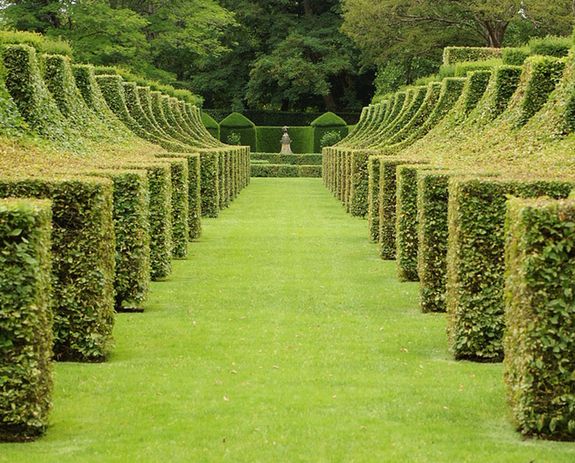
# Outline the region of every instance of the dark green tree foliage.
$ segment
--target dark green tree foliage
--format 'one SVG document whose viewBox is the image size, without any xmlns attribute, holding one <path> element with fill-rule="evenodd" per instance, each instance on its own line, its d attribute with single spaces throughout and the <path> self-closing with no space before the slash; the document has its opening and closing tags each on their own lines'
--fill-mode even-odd
<svg viewBox="0 0 575 463">
<path fill-rule="evenodd" d="M 574 292 L 575 270 L 573 263 L 575 256 L 575 204 L 573 200 L 556 202 L 543 199 L 535 200 L 512 199 L 508 204 L 505 239 L 506 257 L 505 315 L 506 331 L 504 340 L 505 352 L 505 376 L 509 401 L 512 407 L 516 426 L 524 435 L 535 435 L 548 438 L 572 440 L 575 435 L 575 383 L 573 376 L 573 366 L 575 362 Z"/>
<path fill-rule="evenodd" d="M 51 407 L 52 383 L 52 368 L 51 364 L 53 336 L 52 331 L 53 318 L 50 305 L 51 293 L 50 242 L 51 224 L 51 204 L 47 201 L 38 201 L 9 199 L 0 201 L 0 441 L 22 441 L 36 438 L 43 433 L 47 425 L 49 411 Z"/>
<path fill-rule="evenodd" d="M 111 348 L 114 317 L 114 291 L 115 243 L 112 212 L 113 204 L 113 185 L 109 179 L 83 178 L 76 179 L 1 179 L 0 184 L 0 197 L 31 197 L 52 200 L 53 229 L 52 238 L 52 274 L 54 321 L 54 358 L 62 360 L 101 361 L 105 359 Z"/>
</svg>

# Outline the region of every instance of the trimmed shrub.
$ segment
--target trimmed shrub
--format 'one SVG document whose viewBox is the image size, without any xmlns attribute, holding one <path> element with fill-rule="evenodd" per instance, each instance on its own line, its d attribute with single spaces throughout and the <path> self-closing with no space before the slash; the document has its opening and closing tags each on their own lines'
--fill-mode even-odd
<svg viewBox="0 0 575 463">
<path fill-rule="evenodd" d="M 332 146 L 336 144 L 344 138 L 344 136 L 341 132 L 337 131 L 330 131 L 325 133 L 322 137 L 320 141 L 320 146 L 323 150 L 323 148 Z"/>
<path fill-rule="evenodd" d="M 110 179 L 114 182 L 113 209 L 114 230 L 116 241 L 116 259 L 114 284 L 115 294 L 115 306 L 117 310 L 122 308 L 124 302 L 133 302 L 139 304 L 145 301 L 149 290 L 150 274 L 150 256 L 149 187 L 147 173 L 143 170 L 102 170 L 89 174 Z"/>
<path fill-rule="evenodd" d="M 200 238 L 202 229 L 201 224 L 201 197 L 200 174 L 200 154 L 165 153 L 155 155 L 159 158 L 183 158 L 187 159 L 188 165 L 188 220 L 189 240 L 194 240 Z"/>
<path fill-rule="evenodd" d="M 432 167 L 419 164 L 398 165 L 396 176 L 397 189 L 396 206 L 396 235 L 398 274 L 400 281 L 418 281 L 418 210 L 417 206 L 418 192 L 418 172 L 432 169 Z"/>
<path fill-rule="evenodd" d="M 362 217 L 366 217 L 368 213 L 368 204 L 369 184 L 368 163 L 369 153 L 364 151 L 350 152 L 351 158 L 351 173 L 350 208 L 350 212 L 353 216 Z"/>
<path fill-rule="evenodd" d="M 456 359 L 468 359 L 482 361 L 500 361 L 503 355 L 504 307 L 504 230 L 507 196 L 512 195 L 526 198 L 546 195 L 555 198 L 565 198 L 570 192 L 574 184 L 565 181 L 521 180 L 462 178 L 456 177 L 450 180 L 449 195 L 448 283 L 447 290 L 448 330 L 450 348 Z"/>
<path fill-rule="evenodd" d="M 245 146 L 250 146 L 251 150 L 256 151 L 257 150 L 256 143 L 256 127 L 252 122 L 240 113 L 235 112 L 232 113 L 220 122 L 220 134 L 221 140 L 227 140 L 229 134 L 232 132 L 236 133 L 240 136 L 241 144 Z"/>
<path fill-rule="evenodd" d="M 81 178 L 25 179 L 0 179 L 0 197 L 29 197 L 52 200 L 53 229 L 52 236 L 52 274 L 54 321 L 54 357 L 59 360 L 100 361 L 105 359 L 111 348 L 114 317 L 114 282 L 115 246 L 113 223 L 113 183 L 107 179 L 85 177 Z"/>
<path fill-rule="evenodd" d="M 119 119 L 136 135 L 151 141 L 155 140 L 132 116 L 129 111 L 126 102 L 124 90 L 121 77 L 116 75 L 110 75 L 100 74 L 96 76 L 96 80 L 100 88 L 102 94 L 108 106 Z"/>
<path fill-rule="evenodd" d="M 322 178 L 322 166 L 314 165 L 299 165 L 298 168 L 298 177 L 315 178 Z"/>
<path fill-rule="evenodd" d="M 467 117 L 478 104 L 485 93 L 492 75 L 492 71 L 474 71 L 469 74 L 462 93 L 462 96 L 456 106 L 456 114 L 460 117 Z M 459 122 L 457 119 L 455 122 Z"/>
<path fill-rule="evenodd" d="M 519 66 L 523 65 L 525 61 L 530 55 L 530 51 L 528 47 L 521 48 L 502 48 L 502 55 L 503 63 L 509 65 L 514 65 Z"/>
<path fill-rule="evenodd" d="M 310 165 L 321 165 L 323 156 L 320 154 L 291 154 L 291 155 L 271 153 L 261 153 L 251 153 L 251 161 L 260 160 L 266 161 L 273 164 L 280 164 L 303 165 L 309 166 Z"/>
<path fill-rule="evenodd" d="M 200 182 L 201 188 L 201 197 L 202 201 L 201 205 L 202 217 L 218 217 L 220 208 L 219 189 L 219 177 L 220 163 L 218 151 L 204 150 L 200 153 L 201 161 L 201 178 Z"/>
<path fill-rule="evenodd" d="M 523 435 L 534 435 L 547 438 L 572 440 L 575 436 L 575 384 L 573 376 L 573 366 L 575 362 L 575 293 L 574 289 L 575 271 L 573 264 L 575 257 L 575 201 L 525 200 L 513 199 L 508 202 L 505 241 L 506 256 L 505 317 L 506 330 L 504 339 L 505 355 L 505 377 L 508 395 L 517 428 Z"/>
<path fill-rule="evenodd" d="M 529 47 L 531 51 L 531 54 L 538 55 L 554 56 L 559 58 L 567 56 L 572 46 L 572 41 L 571 37 L 566 37 L 549 36 L 542 38 L 532 38 L 529 42 Z"/>
<path fill-rule="evenodd" d="M 368 161 L 368 222 L 369 236 L 371 241 L 375 242 L 379 242 L 379 230 L 380 226 L 379 221 L 379 201 L 380 179 L 380 156 L 369 156 Z"/>
<path fill-rule="evenodd" d="M 281 149 L 281 140 L 283 133 L 282 127 L 256 126 L 257 152 L 272 153 L 279 153 Z M 314 151 L 314 129 L 311 127 L 289 127 L 289 134 L 292 141 L 291 148 L 294 153 L 310 153 Z"/>
<path fill-rule="evenodd" d="M 329 132 L 338 132 L 343 140 L 349 132 L 347 124 L 342 118 L 331 112 L 327 112 L 313 121 L 309 124 L 314 128 L 314 136 L 313 152 L 321 152 L 321 141 L 325 134 Z"/>
<path fill-rule="evenodd" d="M 252 171 L 251 175 L 254 177 L 299 177 L 299 166 L 282 164 L 278 165 L 274 164 L 268 164 L 266 165 L 252 165 Z"/>
<path fill-rule="evenodd" d="M 0 134 L 2 134 L 15 137 L 20 135 L 27 129 L 27 125 L 20 114 L 16 105 L 5 85 L 4 78 L 0 74 Z"/>
<path fill-rule="evenodd" d="M 216 120 L 212 117 L 206 112 L 202 111 L 201 115 L 201 119 L 204 126 L 213 137 L 218 140 L 220 139 L 220 127 Z"/>
<path fill-rule="evenodd" d="M 494 58 L 501 58 L 502 49 L 498 48 L 480 47 L 445 47 L 443 54 L 443 65 L 449 65 L 461 62 L 476 61 L 488 60 Z"/>
<path fill-rule="evenodd" d="M 387 260 L 394 260 L 396 257 L 396 237 L 395 233 L 396 227 L 396 173 L 398 165 L 409 163 L 409 160 L 394 158 L 387 159 L 381 156 L 380 161 L 379 188 L 378 196 L 379 216 L 379 254 L 382 259 Z"/>
<path fill-rule="evenodd" d="M 53 319 L 50 305 L 51 287 L 51 267 L 50 260 L 51 238 L 51 204 L 47 201 L 9 199 L 0 201 L 0 441 L 24 441 L 34 439 L 43 434 L 48 424 L 48 415 L 51 408 L 52 384 L 52 328 Z"/>
</svg>

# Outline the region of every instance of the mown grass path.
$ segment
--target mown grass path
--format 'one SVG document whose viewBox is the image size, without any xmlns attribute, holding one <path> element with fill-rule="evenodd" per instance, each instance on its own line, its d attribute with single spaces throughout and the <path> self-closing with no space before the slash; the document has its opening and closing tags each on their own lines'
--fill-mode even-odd
<svg viewBox="0 0 575 463">
<path fill-rule="evenodd" d="M 509 423 L 500 365 L 482 365 L 451 361 L 446 349 L 444 316 L 419 314 L 416 284 L 398 284 L 394 263 L 380 261 L 367 237 L 365 222 L 349 217 L 316 179 L 257 179 L 218 220 L 207 221 L 202 241 L 192 244 L 190 260 L 177 262 L 171 280 L 155 284 L 144 314 L 119 315 L 115 333 L 118 345 L 109 363 L 98 365 L 57 364 L 53 422 L 46 437 L 34 444 L 0 446 L 0 462 L 300 462 L 575 462 L 575 444 L 521 440 Z"/>
</svg>

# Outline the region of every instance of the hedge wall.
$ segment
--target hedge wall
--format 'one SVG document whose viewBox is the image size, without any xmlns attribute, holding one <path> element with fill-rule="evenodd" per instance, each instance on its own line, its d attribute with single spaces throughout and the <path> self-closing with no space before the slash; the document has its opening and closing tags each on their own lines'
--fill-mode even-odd
<svg viewBox="0 0 575 463">
<path fill-rule="evenodd" d="M 183 158 L 187 160 L 188 166 L 188 220 L 189 240 L 194 240 L 200 238 L 202 229 L 201 224 L 201 204 L 200 167 L 200 154 L 165 153 L 155 155 L 159 158 Z"/>
<path fill-rule="evenodd" d="M 258 126 L 256 129 L 256 151 L 266 153 L 279 153 L 281 149 L 281 140 L 283 133 L 282 127 Z M 314 127 L 289 127 L 289 134 L 292 141 L 291 148 L 294 153 L 306 153 L 319 152 L 320 150 L 314 151 Z"/>
<path fill-rule="evenodd" d="M 220 140 L 220 127 L 216 120 L 210 116 L 206 111 L 202 111 L 201 116 L 201 120 L 205 127 L 208 131 L 215 139 Z"/>
<path fill-rule="evenodd" d="M 512 199 L 508 204 L 505 245 L 506 253 L 505 319 L 506 331 L 504 339 L 505 355 L 505 376 L 509 401 L 512 407 L 516 425 L 521 433 L 555 439 L 572 440 L 575 436 L 575 384 L 573 376 L 573 366 L 575 362 L 575 293 L 574 289 L 575 271 L 573 264 L 575 257 L 575 201 L 526 200 Z"/>
<path fill-rule="evenodd" d="M 310 125 L 313 127 L 313 135 L 314 139 L 313 144 L 313 149 L 304 151 L 312 151 L 317 153 L 321 152 L 321 140 L 324 135 L 329 132 L 336 131 L 340 133 L 342 139 L 346 137 L 349 132 L 346 121 L 332 112 L 328 112 L 312 121 Z"/>
<path fill-rule="evenodd" d="M 33 439 L 43 434 L 48 423 L 48 416 L 51 406 L 52 384 L 52 329 L 53 319 L 50 305 L 51 287 L 50 241 L 51 227 L 51 204 L 47 201 L 9 199 L 0 201 L 0 441 L 23 441 Z"/>
<path fill-rule="evenodd" d="M 351 175 L 350 206 L 350 212 L 353 216 L 362 217 L 366 217 L 368 214 L 369 177 L 368 166 L 369 152 L 361 151 L 355 151 L 351 153 L 351 168 L 350 177 Z"/>
<path fill-rule="evenodd" d="M 200 153 L 201 157 L 201 196 L 202 202 L 201 206 L 202 216 L 216 218 L 219 214 L 219 206 L 220 202 L 219 195 L 219 155 L 217 151 L 209 150 L 205 150 Z"/>
<path fill-rule="evenodd" d="M 287 155 L 272 153 L 261 153 L 251 153 L 251 160 L 262 160 L 274 164 L 306 165 L 306 166 L 313 165 L 321 165 L 323 157 L 322 154 L 295 154 Z"/>
<path fill-rule="evenodd" d="M 371 241 L 375 242 L 379 242 L 379 230 L 380 226 L 379 221 L 379 201 L 380 179 L 380 156 L 370 156 L 368 160 L 368 222 L 369 236 Z"/>
<path fill-rule="evenodd" d="M 233 132 L 236 133 L 240 136 L 241 145 L 250 146 L 252 151 L 257 151 L 256 138 L 256 129 L 254 123 L 239 113 L 232 113 L 220 122 L 220 140 L 226 144 L 229 135 Z"/>
<path fill-rule="evenodd" d="M 21 179 L 0 179 L 0 197 L 29 197 L 52 200 L 53 227 L 52 240 L 52 276 L 54 308 L 54 357 L 59 360 L 102 361 L 110 351 L 114 318 L 114 282 L 115 246 L 113 223 L 113 184 L 109 179 L 85 178 Z"/>
<path fill-rule="evenodd" d="M 455 358 L 485 361 L 500 361 L 503 355 L 504 307 L 503 297 L 504 279 L 504 230 L 507 196 L 512 195 L 524 198 L 542 196 L 560 198 L 567 197 L 574 185 L 563 181 L 483 179 L 472 178 L 464 179 L 456 177 L 450 180 L 447 303 L 449 344 Z"/>
<path fill-rule="evenodd" d="M 419 281 L 418 270 L 418 209 L 417 205 L 418 197 L 418 173 L 431 169 L 432 167 L 419 164 L 398 165 L 396 176 L 397 191 L 396 196 L 396 210 L 397 214 L 396 227 L 396 247 L 398 270 L 398 276 L 401 281 Z"/>
<path fill-rule="evenodd" d="M 297 177 L 320 178 L 322 173 L 322 167 L 315 165 L 301 165 L 279 164 L 253 164 L 251 168 L 251 177 Z"/>
<path fill-rule="evenodd" d="M 114 183 L 113 206 L 113 215 L 116 246 L 116 259 L 114 285 L 116 310 L 121 309 L 124 302 L 133 302 L 139 305 L 145 300 L 149 290 L 150 274 L 150 255 L 149 186 L 146 170 L 119 170 L 101 170 L 90 174 L 111 179 Z"/>
<path fill-rule="evenodd" d="M 494 58 L 501 58 L 502 48 L 474 47 L 445 47 L 443 54 L 443 65 L 449 65 L 461 62 L 476 61 L 488 60 Z"/>
</svg>

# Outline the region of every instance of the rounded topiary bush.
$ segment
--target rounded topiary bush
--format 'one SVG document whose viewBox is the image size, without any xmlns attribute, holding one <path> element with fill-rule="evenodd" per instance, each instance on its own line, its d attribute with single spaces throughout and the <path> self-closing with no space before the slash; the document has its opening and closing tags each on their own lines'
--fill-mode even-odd
<svg viewBox="0 0 575 463">
<path fill-rule="evenodd" d="M 202 111 L 201 118 L 202 122 L 210 134 L 215 138 L 219 140 L 220 138 L 220 126 L 215 119 L 206 112 Z"/>
<path fill-rule="evenodd" d="M 230 133 L 233 132 L 237 133 L 240 137 L 241 145 L 250 146 L 252 151 L 256 151 L 256 128 L 254 123 L 246 117 L 239 113 L 233 112 L 220 122 L 220 140 L 226 142 Z"/>
<path fill-rule="evenodd" d="M 342 140 L 348 133 L 348 126 L 344 119 L 332 112 L 327 112 L 313 121 L 310 125 L 314 128 L 314 152 L 321 152 L 322 147 L 321 139 L 329 132 L 338 132 Z"/>
</svg>

